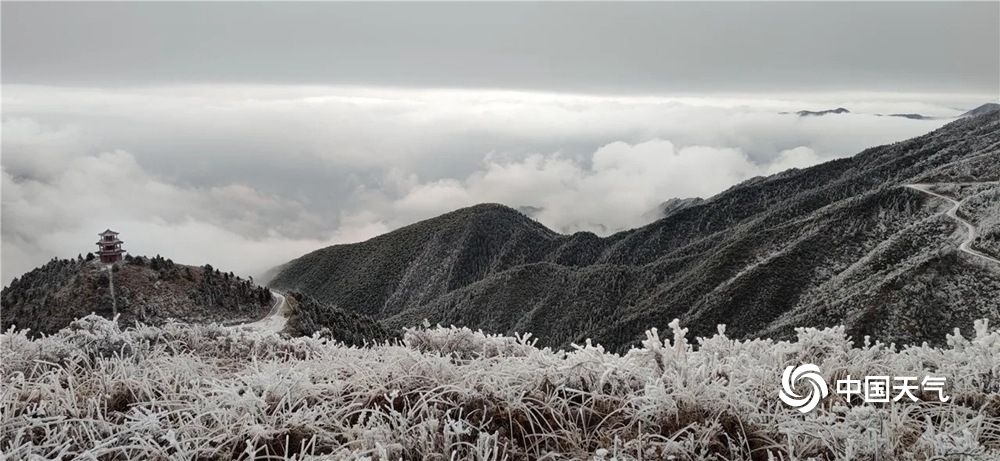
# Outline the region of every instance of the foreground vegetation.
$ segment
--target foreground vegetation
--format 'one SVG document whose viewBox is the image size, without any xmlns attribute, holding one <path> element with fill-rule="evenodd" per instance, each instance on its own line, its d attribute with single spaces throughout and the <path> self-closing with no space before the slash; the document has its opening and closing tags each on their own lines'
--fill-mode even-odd
<svg viewBox="0 0 1000 461">
<path fill-rule="evenodd" d="M 720 333 L 690 345 L 675 321 L 669 340 L 650 330 L 641 347 L 617 356 L 589 343 L 565 352 L 534 348 L 529 337 L 490 336 L 464 329 L 438 327 L 407 330 L 401 342 L 356 348 L 315 337 L 283 338 L 242 329 L 177 323 L 121 329 L 117 323 L 92 314 L 53 335 L 32 339 L 22 331 L 2 334 L 0 451 L 2 459 L 426 459 L 430 460 L 609 459 L 743 459 L 1000 460 L 1000 333 L 978 321 L 972 339 L 950 334 L 946 347 L 895 347 L 878 343 L 855 347 L 842 328 L 798 330 L 797 341 L 733 340 Z M 847 375 L 944 376 L 950 402 L 849 403 L 833 391 L 813 412 L 803 414 L 778 400 L 782 369 L 803 363 L 817 363 L 828 383 Z"/>
</svg>

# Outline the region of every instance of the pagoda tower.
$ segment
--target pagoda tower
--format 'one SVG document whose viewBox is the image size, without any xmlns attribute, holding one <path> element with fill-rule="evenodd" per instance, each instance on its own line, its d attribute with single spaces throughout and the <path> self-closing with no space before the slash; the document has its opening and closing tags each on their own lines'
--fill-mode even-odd
<svg viewBox="0 0 1000 461">
<path fill-rule="evenodd" d="M 96 243 L 99 247 L 98 254 L 102 263 L 112 263 L 121 261 L 124 250 L 120 247 L 124 242 L 118 239 L 118 233 L 109 229 L 99 234 L 101 240 Z"/>
</svg>

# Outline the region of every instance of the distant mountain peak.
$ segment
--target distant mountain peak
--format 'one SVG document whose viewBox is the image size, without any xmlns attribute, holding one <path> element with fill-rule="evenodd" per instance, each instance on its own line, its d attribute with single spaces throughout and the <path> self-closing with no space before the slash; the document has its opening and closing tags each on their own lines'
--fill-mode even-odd
<svg viewBox="0 0 1000 461">
<path fill-rule="evenodd" d="M 874 114 L 877 116 L 884 116 L 904 118 L 915 120 L 929 120 L 935 117 L 929 117 L 921 114 L 915 113 L 896 113 L 894 114 L 890 114 L 886 115 L 880 114 Z"/>
<path fill-rule="evenodd" d="M 839 108 L 817 111 L 801 110 L 794 113 L 800 117 L 821 116 L 835 114 L 848 114 L 852 113 L 848 109 L 841 107 L 837 107 Z M 935 118 L 916 113 L 900 113 L 886 114 L 876 113 L 875 116 L 884 117 L 882 116 L 904 118 L 915 120 L 927 120 Z M 782 115 L 787 115 L 791 112 L 778 112 Z"/>
<path fill-rule="evenodd" d="M 835 109 L 824 110 L 818 111 L 814 111 L 802 110 L 795 113 L 801 117 L 810 116 L 822 116 L 832 114 L 840 114 L 851 113 L 847 108 L 839 107 Z"/>
</svg>

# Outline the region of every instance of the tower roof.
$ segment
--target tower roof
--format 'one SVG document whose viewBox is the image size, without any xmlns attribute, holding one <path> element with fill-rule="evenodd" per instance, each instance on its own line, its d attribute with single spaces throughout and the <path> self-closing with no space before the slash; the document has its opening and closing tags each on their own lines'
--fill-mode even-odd
<svg viewBox="0 0 1000 461">
<path fill-rule="evenodd" d="M 99 233 L 100 236 L 113 235 L 117 235 L 120 233 L 111 230 L 109 229 L 108 229 L 101 233 Z"/>
</svg>

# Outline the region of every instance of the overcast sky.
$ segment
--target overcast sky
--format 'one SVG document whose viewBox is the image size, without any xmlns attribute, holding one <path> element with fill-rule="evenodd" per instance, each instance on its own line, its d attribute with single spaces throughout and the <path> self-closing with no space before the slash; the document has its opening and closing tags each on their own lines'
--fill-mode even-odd
<svg viewBox="0 0 1000 461">
<path fill-rule="evenodd" d="M 489 201 L 536 209 L 533 217 L 559 232 L 592 231 L 604 235 L 650 222 L 649 211 L 671 197 L 710 196 L 746 179 L 854 154 L 867 147 L 927 133 L 974 106 L 998 99 L 1000 72 L 1000 3 L 504 3 L 364 3 L 2 3 L 2 283 L 51 259 L 91 251 L 96 233 L 110 227 L 120 232 L 131 253 L 169 257 L 180 263 L 205 264 L 252 275 L 323 245 L 361 240 L 459 207 Z M 778 112 L 849 108 L 852 114 L 804 118 Z M 916 112 L 937 118 L 923 121 L 877 115 Z"/>
<path fill-rule="evenodd" d="M 205 82 L 395 85 L 445 87 L 479 87 L 635 93 L 641 91 L 854 90 L 996 91 L 1000 64 L 999 2 L 959 3 L 894 2 L 890 3 L 373 3 L 178 3 L 3 3 L 3 82 L 8 83 L 91 85 Z"/>
</svg>

